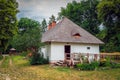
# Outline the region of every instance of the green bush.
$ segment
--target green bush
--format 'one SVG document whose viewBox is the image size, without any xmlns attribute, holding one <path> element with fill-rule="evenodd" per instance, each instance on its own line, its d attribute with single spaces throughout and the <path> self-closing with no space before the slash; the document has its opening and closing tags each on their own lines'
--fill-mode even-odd
<svg viewBox="0 0 120 80">
<path fill-rule="evenodd" d="M 79 68 L 81 70 L 94 70 L 99 67 L 99 62 L 95 62 L 97 61 L 93 62 L 89 64 L 89 63 L 77 64 L 77 68 Z"/>
<path fill-rule="evenodd" d="M 28 55 L 28 52 L 26 51 L 22 51 L 24 52 L 20 53 L 20 56 L 24 56 L 24 57 Z"/>
<path fill-rule="evenodd" d="M 120 68 L 120 63 L 111 62 L 111 68 Z"/>
<path fill-rule="evenodd" d="M 110 58 L 108 56 L 105 61 L 100 61 L 100 65 L 98 66 L 103 67 L 116 68 L 120 68 L 120 63 L 112 62 Z"/>
<path fill-rule="evenodd" d="M 30 64 L 33 65 L 48 64 L 49 62 L 47 58 L 46 60 L 43 56 L 43 54 L 37 53 L 33 53 L 33 55 L 30 59 Z"/>
<path fill-rule="evenodd" d="M 111 61 L 110 57 L 107 57 L 106 59 L 105 66 L 110 67 L 111 65 Z"/>
</svg>

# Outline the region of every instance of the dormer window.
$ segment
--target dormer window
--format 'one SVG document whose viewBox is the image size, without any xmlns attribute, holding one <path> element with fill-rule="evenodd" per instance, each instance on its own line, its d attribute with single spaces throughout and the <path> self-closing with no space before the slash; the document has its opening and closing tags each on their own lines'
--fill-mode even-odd
<svg viewBox="0 0 120 80">
<path fill-rule="evenodd" d="M 80 34 L 78 33 L 77 33 L 73 35 L 73 37 L 78 38 L 80 38 Z"/>
</svg>

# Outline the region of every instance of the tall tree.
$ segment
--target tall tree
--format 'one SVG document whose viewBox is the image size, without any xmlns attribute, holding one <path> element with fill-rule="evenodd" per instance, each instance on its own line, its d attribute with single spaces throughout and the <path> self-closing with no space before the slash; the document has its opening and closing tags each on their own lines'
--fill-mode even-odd
<svg viewBox="0 0 120 80">
<path fill-rule="evenodd" d="M 45 19 L 43 19 L 42 23 L 41 21 L 42 32 L 44 33 L 47 29 L 47 23 Z"/>
<path fill-rule="evenodd" d="M 73 1 L 72 3 L 68 3 L 66 8 L 63 8 L 62 6 L 61 11 L 59 14 L 59 17 L 64 16 L 68 17 L 70 19 L 77 24 L 85 29 L 91 33 L 95 35 L 99 33 L 99 27 L 97 27 L 101 24 L 100 23 L 97 17 L 97 11 L 96 7 L 99 2 L 98 0 L 83 0 L 80 2 Z"/>
<path fill-rule="evenodd" d="M 11 41 L 11 45 L 18 50 L 23 51 L 23 50 L 27 50 L 29 47 L 29 49 L 33 48 L 38 49 L 41 45 L 41 40 L 40 42 L 41 38 L 41 30 L 39 22 L 31 19 L 25 18 L 21 18 L 19 22 L 18 23 L 19 25 L 17 26 L 21 29 L 19 29 L 19 33 L 13 37 L 13 39 Z M 31 23 L 32 20 L 32 25 Z"/>
<path fill-rule="evenodd" d="M 49 17 L 49 24 L 53 22 L 54 21 L 56 21 L 56 19 L 54 15 L 51 15 L 51 17 Z"/>
<path fill-rule="evenodd" d="M 103 38 L 104 42 L 108 43 L 106 45 L 106 50 L 109 51 L 120 51 L 120 0 L 102 0 L 97 7 L 98 9 L 98 16 L 99 18 L 103 23 L 106 28 L 106 36 Z"/>
<path fill-rule="evenodd" d="M 17 22 L 16 15 L 18 12 L 17 7 L 18 9 L 18 2 L 17 4 L 16 0 L 0 0 L 0 52 L 2 52 L 6 50 L 8 45 L 8 40 L 14 36 L 17 32 L 18 28 L 17 27 Z"/>
</svg>

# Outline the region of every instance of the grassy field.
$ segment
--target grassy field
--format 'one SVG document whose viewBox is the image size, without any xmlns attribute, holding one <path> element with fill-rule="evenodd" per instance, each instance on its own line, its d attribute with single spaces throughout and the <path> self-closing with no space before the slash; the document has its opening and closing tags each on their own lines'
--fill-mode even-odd
<svg viewBox="0 0 120 80">
<path fill-rule="evenodd" d="M 3 58 L 2 54 L 1 56 L 0 54 L 0 60 L 4 59 Z"/>
<path fill-rule="evenodd" d="M 101 71 L 80 71 L 76 69 L 72 69 L 63 67 L 51 67 L 50 65 L 46 65 L 32 66 L 30 65 L 28 60 L 23 57 L 19 56 L 5 56 L 4 60 L 3 61 L 0 66 L 0 80 L 7 80 L 8 77 L 11 80 L 120 80 L 120 69 L 103 70 Z"/>
</svg>

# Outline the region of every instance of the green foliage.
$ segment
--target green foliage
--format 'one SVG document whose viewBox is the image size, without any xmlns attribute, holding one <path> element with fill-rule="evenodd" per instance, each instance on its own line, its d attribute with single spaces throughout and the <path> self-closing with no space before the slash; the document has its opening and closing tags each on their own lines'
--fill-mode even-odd
<svg viewBox="0 0 120 80">
<path fill-rule="evenodd" d="M 29 25 L 31 25 L 31 21 L 33 21 L 26 18 L 25 17 L 24 20 L 23 18 L 19 21 L 19 25 L 22 21 L 23 20 L 24 21 L 26 19 L 27 22 L 28 19 L 28 23 L 26 24 L 27 23 L 25 22 L 21 24 L 23 25 L 18 27 L 23 29 L 24 30 L 20 30 L 18 34 L 14 36 L 12 40 L 10 42 L 12 46 L 13 47 L 20 51 L 25 50 L 29 49 L 27 48 L 32 48 L 32 47 L 37 49 L 42 45 L 40 40 L 41 38 L 41 28 L 39 26 L 37 21 L 34 21 L 32 24 L 36 24 L 29 27 Z"/>
<path fill-rule="evenodd" d="M 111 61 L 110 57 L 107 57 L 107 59 L 106 57 L 104 61 L 100 61 L 100 65 L 98 66 L 105 67 L 110 67 L 111 65 Z"/>
<path fill-rule="evenodd" d="M 33 55 L 30 59 L 30 64 L 33 65 L 48 64 L 49 61 L 47 61 L 49 60 L 44 58 L 42 53 L 33 53 Z"/>
<path fill-rule="evenodd" d="M 94 70 L 99 67 L 99 62 L 93 62 L 89 64 L 88 63 L 78 64 L 77 63 L 77 68 L 79 68 L 81 70 Z"/>
<path fill-rule="evenodd" d="M 22 51 L 24 52 L 20 53 L 20 56 L 22 56 L 26 57 L 28 54 L 28 52 L 26 51 Z"/>
<path fill-rule="evenodd" d="M 0 54 L 0 60 L 4 59 L 3 58 L 2 54 L 1 56 Z"/>
<path fill-rule="evenodd" d="M 14 65 L 14 66 L 19 67 L 23 67 L 31 65 L 30 64 L 28 59 L 23 56 L 19 55 L 13 55 L 11 56 L 10 56 Z"/>
<path fill-rule="evenodd" d="M 102 67 L 113 68 L 120 68 L 120 63 L 114 62 L 112 60 L 112 58 L 111 60 L 108 56 L 104 61 L 100 61 L 100 65 L 98 66 Z"/>
<path fill-rule="evenodd" d="M 119 7 L 120 3 L 120 0 L 103 0 L 98 4 L 97 8 L 98 12 L 98 17 L 101 21 L 105 27 L 106 29 L 106 33 L 105 38 L 104 36 L 102 40 L 106 43 L 107 43 L 105 46 L 105 51 L 109 52 L 120 51 L 120 44 L 119 46 L 120 42 L 120 38 L 119 40 L 120 36 L 120 5 Z"/>
<path fill-rule="evenodd" d="M 6 50 L 9 44 L 8 43 L 9 39 L 10 39 L 16 34 L 18 29 L 17 26 L 17 22 L 16 15 L 18 12 L 17 7 L 18 9 L 18 2 L 17 4 L 16 0 L 0 0 L 0 52 L 2 52 Z"/>
<path fill-rule="evenodd" d="M 0 67 L 4 68 L 8 68 L 9 66 L 9 62 L 10 56 L 5 56 L 5 58 L 2 63 Z M 4 62 L 4 63 L 3 64 L 3 62 Z"/>
<path fill-rule="evenodd" d="M 21 18 L 18 23 L 18 26 L 20 30 L 21 35 L 22 34 L 27 31 L 37 27 L 40 27 L 40 23 L 37 21 L 27 18 Z"/>
<path fill-rule="evenodd" d="M 85 29 L 91 33 L 95 35 L 99 33 L 99 27 L 97 27 L 101 24 L 100 23 L 97 17 L 97 11 L 96 7 L 99 1 L 97 0 L 83 0 L 80 2 L 73 1 L 72 3 L 68 3 L 66 7 L 67 8 L 63 8 L 62 6 L 61 11 L 59 14 L 59 17 L 65 16 L 72 20 L 74 22 Z"/>
<path fill-rule="evenodd" d="M 42 32 L 44 33 L 47 29 L 47 23 L 45 19 L 43 19 L 43 21 L 41 23 Z"/>
<path fill-rule="evenodd" d="M 107 35 L 107 31 L 108 30 L 104 29 L 102 30 L 96 35 L 99 39 L 103 40 L 106 36 Z"/>
<path fill-rule="evenodd" d="M 49 24 L 53 22 L 54 21 L 56 21 L 56 19 L 54 15 L 51 15 L 51 17 L 49 17 Z"/>
<path fill-rule="evenodd" d="M 59 71 L 66 72 L 70 72 L 70 68 L 68 67 L 57 67 L 59 68 L 55 68 Z"/>
<path fill-rule="evenodd" d="M 106 59 L 105 66 L 111 66 L 111 60 L 108 56 Z"/>
<path fill-rule="evenodd" d="M 118 63 L 112 62 L 111 64 L 111 68 L 120 68 L 120 63 Z"/>
</svg>

